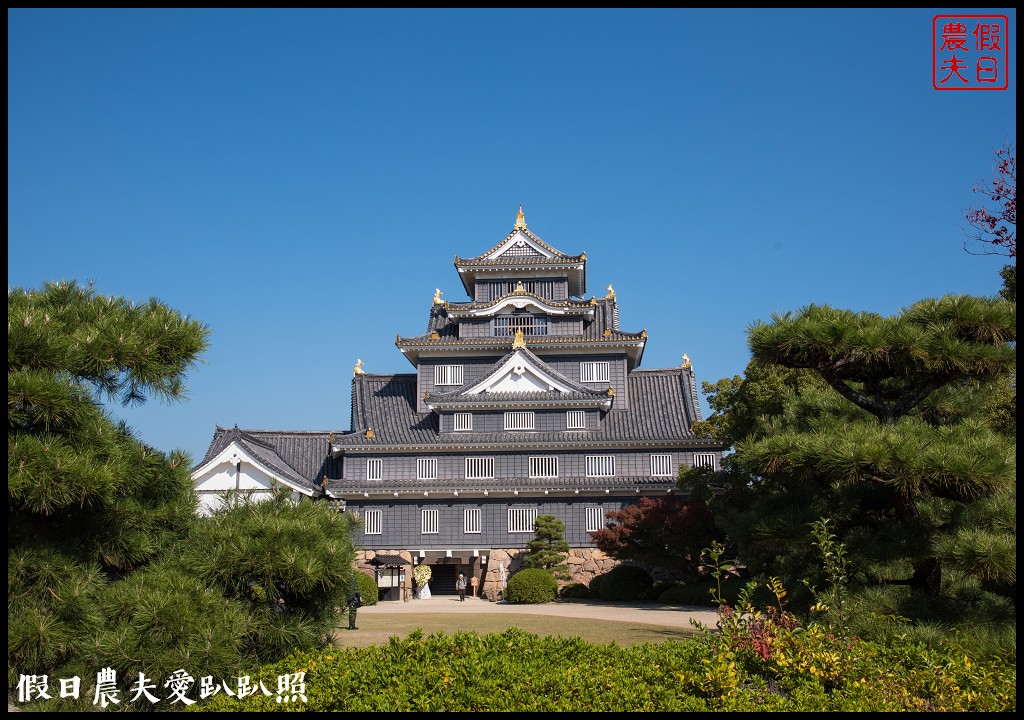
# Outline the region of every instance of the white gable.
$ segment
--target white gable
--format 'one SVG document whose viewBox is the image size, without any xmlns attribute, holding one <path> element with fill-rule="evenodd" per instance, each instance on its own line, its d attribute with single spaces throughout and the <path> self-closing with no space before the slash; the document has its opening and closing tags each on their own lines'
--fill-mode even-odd
<svg viewBox="0 0 1024 720">
<path fill-rule="evenodd" d="M 562 381 L 554 378 L 523 351 L 518 350 L 494 372 L 482 381 L 466 391 L 467 396 L 493 392 L 548 392 L 552 391 L 571 392 L 571 388 Z"/>
<path fill-rule="evenodd" d="M 507 255 L 508 257 L 539 256 L 547 258 L 553 258 L 554 254 L 537 243 L 522 230 L 517 230 L 485 258 L 489 260 L 494 260 Z"/>
<path fill-rule="evenodd" d="M 242 447 L 233 442 L 214 458 L 193 472 L 192 477 L 200 502 L 199 513 L 208 514 L 220 504 L 224 491 L 250 493 L 255 499 L 272 497 L 275 484 L 280 488 L 289 491 L 296 500 L 300 494 L 311 495 L 311 490 L 280 476 L 265 466 Z"/>
</svg>

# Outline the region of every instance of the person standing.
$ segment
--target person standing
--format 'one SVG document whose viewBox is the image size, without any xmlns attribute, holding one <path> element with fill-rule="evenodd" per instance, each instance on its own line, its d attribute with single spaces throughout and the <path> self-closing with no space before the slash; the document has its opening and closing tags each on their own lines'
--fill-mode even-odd
<svg viewBox="0 0 1024 720">
<path fill-rule="evenodd" d="M 466 585 L 466 579 L 464 574 L 460 573 L 457 580 L 456 584 L 456 588 L 458 592 L 460 601 L 465 601 Z"/>
<path fill-rule="evenodd" d="M 362 604 L 361 595 L 358 589 L 358 582 L 354 573 L 351 579 L 351 591 L 348 596 L 347 600 L 348 606 L 348 630 L 358 630 L 355 624 L 356 620 L 357 610 Z"/>
</svg>

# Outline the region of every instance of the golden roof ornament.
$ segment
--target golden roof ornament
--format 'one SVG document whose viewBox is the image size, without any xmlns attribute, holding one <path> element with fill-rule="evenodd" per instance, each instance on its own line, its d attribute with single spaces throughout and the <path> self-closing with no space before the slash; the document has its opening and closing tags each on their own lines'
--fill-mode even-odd
<svg viewBox="0 0 1024 720">
<path fill-rule="evenodd" d="M 375 433 L 371 426 L 366 431 L 364 436 L 368 439 L 374 439 L 375 437 Z"/>
<path fill-rule="evenodd" d="M 520 293 L 525 293 L 526 291 L 523 285 L 521 280 L 520 279 L 517 283 L 516 287 L 513 292 Z"/>
<path fill-rule="evenodd" d="M 615 397 L 615 392 L 613 387 L 610 386 L 607 391 L 607 395 L 611 397 Z"/>
<path fill-rule="evenodd" d="M 513 349 L 526 349 L 526 344 L 522 330 L 521 326 L 520 328 L 517 328 L 512 346 Z"/>
<path fill-rule="evenodd" d="M 329 434 L 329 442 L 333 443 L 334 441 L 334 435 L 332 430 Z"/>
<path fill-rule="evenodd" d="M 607 338 L 611 337 L 612 333 L 611 329 L 609 328 L 605 328 L 603 335 L 606 339 Z"/>
<path fill-rule="evenodd" d="M 682 355 L 683 362 L 684 361 L 681 367 L 684 369 L 689 369 L 691 366 L 691 362 L 686 353 Z"/>
<path fill-rule="evenodd" d="M 615 292 L 611 284 L 607 287 L 608 294 L 604 297 L 607 299 L 614 299 L 616 296 Z"/>
<path fill-rule="evenodd" d="M 357 358 L 357 362 L 353 370 L 353 375 L 360 375 L 365 374 L 362 368 L 363 364 L 362 360 Z"/>
<path fill-rule="evenodd" d="M 516 220 L 514 228 L 516 230 L 523 230 L 527 229 L 527 225 L 525 221 L 524 213 L 522 207 L 522 203 L 520 203 L 519 209 Z"/>
<path fill-rule="evenodd" d="M 433 340 L 440 340 L 439 335 L 437 331 L 436 330 L 431 333 L 430 338 Z"/>
<path fill-rule="evenodd" d="M 434 295 L 433 300 L 433 304 L 440 304 L 442 303 L 441 299 L 442 291 L 438 288 L 437 288 Z"/>
</svg>

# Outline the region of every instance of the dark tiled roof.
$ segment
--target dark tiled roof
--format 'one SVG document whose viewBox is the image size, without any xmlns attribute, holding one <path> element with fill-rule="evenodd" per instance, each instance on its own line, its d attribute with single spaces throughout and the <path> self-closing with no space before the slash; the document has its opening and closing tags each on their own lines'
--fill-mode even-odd
<svg viewBox="0 0 1024 720">
<path fill-rule="evenodd" d="M 520 228 L 514 228 L 511 232 L 491 248 L 474 258 L 463 259 L 456 257 L 456 264 L 465 263 L 479 264 L 484 263 L 493 263 L 504 264 L 508 259 L 491 261 L 485 258 L 494 252 L 520 231 Z M 583 259 L 583 255 L 577 256 L 568 256 L 549 245 L 527 228 L 522 228 L 521 230 L 526 236 L 545 249 L 554 254 L 554 258 L 540 258 L 546 262 L 560 261 L 578 261 Z M 512 260 L 516 262 L 523 258 L 518 256 L 508 256 Z"/>
<path fill-rule="evenodd" d="M 369 564 L 378 566 L 391 567 L 411 565 L 411 562 L 399 555 L 391 554 L 379 554 L 374 556 L 374 558 L 369 561 Z"/>
<path fill-rule="evenodd" d="M 332 493 L 350 497 L 356 493 L 413 493 L 439 497 L 452 496 L 455 491 L 462 493 L 478 493 L 486 491 L 496 493 L 519 491 L 525 494 L 536 494 L 546 491 L 560 493 L 601 490 L 620 491 L 634 491 L 638 488 L 643 492 L 661 491 L 666 492 L 676 487 L 675 477 L 653 478 L 646 476 L 617 476 L 613 477 L 563 477 L 546 479 L 526 478 L 521 477 L 477 480 L 454 479 L 440 480 L 418 480 L 413 478 L 397 480 L 368 481 L 361 478 L 331 481 L 328 486 Z"/>
<path fill-rule="evenodd" d="M 447 433 L 439 437 L 436 413 L 421 414 L 416 413 L 416 378 L 415 374 L 397 375 L 359 375 L 353 378 L 353 433 L 337 439 L 335 445 L 352 448 L 423 447 L 443 448 L 456 446 L 462 448 L 477 445 L 506 445 L 511 449 L 525 445 L 580 446 L 627 444 L 688 444 L 718 448 L 722 447 L 717 441 L 694 435 L 690 429 L 693 422 L 701 419 L 692 369 L 672 368 L 651 370 L 635 370 L 628 375 L 629 410 L 613 409 L 604 416 L 599 431 L 544 432 L 512 431 L 493 433 Z M 366 428 L 373 428 L 373 438 L 366 438 Z"/>
<path fill-rule="evenodd" d="M 606 391 L 597 391 L 573 381 L 543 361 L 527 348 L 512 350 L 493 364 L 483 378 L 464 385 L 446 393 L 430 394 L 429 399 L 432 404 L 466 401 L 478 402 L 486 398 L 479 395 L 466 396 L 467 391 L 483 382 L 499 371 L 518 351 L 522 353 L 554 380 L 569 387 L 574 399 L 607 398 Z M 521 399 L 521 393 L 487 393 L 487 400 L 512 400 Z M 530 393 L 528 397 L 540 399 L 544 396 L 554 399 L 565 398 L 567 394 L 558 392 Z"/>
<path fill-rule="evenodd" d="M 340 476 L 340 462 L 335 469 L 327 458 L 332 432 L 245 430 L 237 428 L 226 429 L 218 426 L 213 439 L 204 457 L 192 470 L 198 469 L 213 459 L 233 442 L 252 455 L 269 470 L 298 485 L 311 489 L 318 489 L 325 473 L 330 479 L 336 475 Z M 335 439 L 346 436 L 349 432 L 333 433 Z"/>
</svg>

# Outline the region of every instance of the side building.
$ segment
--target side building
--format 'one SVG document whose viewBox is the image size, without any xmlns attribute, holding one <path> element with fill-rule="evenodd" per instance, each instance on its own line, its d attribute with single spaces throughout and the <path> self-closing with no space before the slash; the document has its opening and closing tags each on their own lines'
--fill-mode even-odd
<svg viewBox="0 0 1024 720">
<path fill-rule="evenodd" d="M 690 430 L 701 417 L 694 373 L 688 358 L 679 368 L 640 369 L 647 331 L 627 332 L 619 328 L 617 299 L 610 285 L 604 298 L 586 297 L 586 254 L 564 255 L 528 230 L 521 207 L 512 231 L 488 251 L 469 259 L 455 257 L 455 266 L 469 301 L 448 302 L 435 292 L 425 334 L 396 338 L 396 345 L 415 370 L 406 374 L 370 374 L 357 362 L 352 381 L 351 430 L 333 432 L 287 432 L 217 428 L 209 450 L 192 474 L 206 508 L 226 489 L 268 493 L 275 484 L 296 496 L 331 500 L 361 517 L 363 563 L 374 571 L 385 599 L 408 598 L 412 583 L 411 567 L 422 562 L 431 566 L 433 593 L 452 593 L 459 572 L 478 579 L 481 592 L 494 599 L 509 574 L 517 569 L 538 515 L 552 514 L 565 523 L 572 582 L 585 582 L 616 564 L 591 545 L 590 534 L 604 527 L 606 514 L 646 497 L 673 494 L 679 465 L 719 467 L 724 446 Z"/>
</svg>

